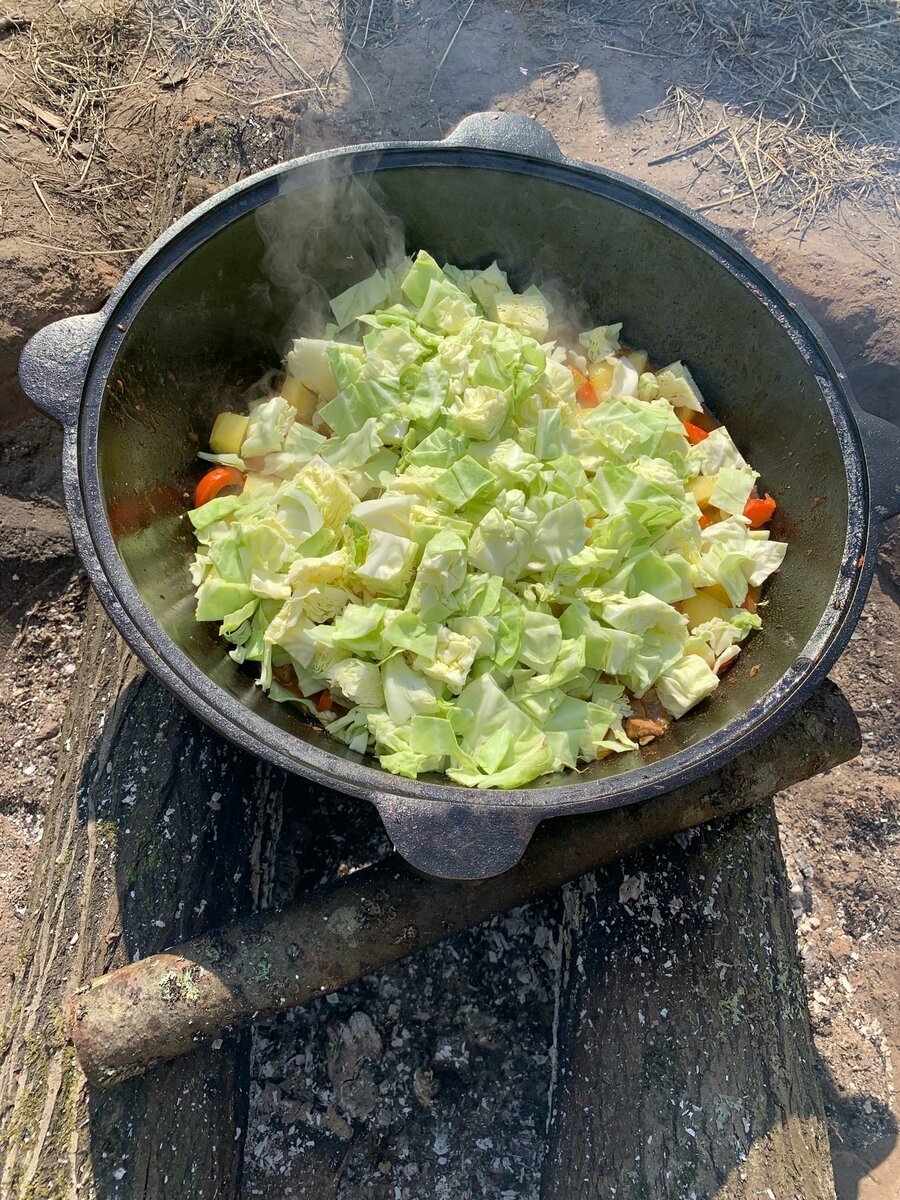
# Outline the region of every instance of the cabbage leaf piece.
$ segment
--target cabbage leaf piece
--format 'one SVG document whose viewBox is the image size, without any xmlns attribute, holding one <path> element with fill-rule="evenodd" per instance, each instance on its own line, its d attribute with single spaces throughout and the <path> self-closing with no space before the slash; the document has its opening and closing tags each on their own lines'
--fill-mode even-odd
<svg viewBox="0 0 900 1200">
<path fill-rule="evenodd" d="M 621 342 L 621 324 L 598 325 L 566 347 L 549 298 L 533 285 L 520 292 L 496 262 L 482 270 L 446 265 L 424 251 L 373 271 L 335 297 L 325 337 L 297 337 L 286 356 L 283 388 L 219 418 L 202 458 L 245 477 L 240 495 L 221 495 L 187 514 L 198 548 L 190 568 L 198 621 L 213 621 L 234 663 L 255 665 L 259 684 L 274 699 L 313 714 L 326 690 L 336 703 L 318 717 L 354 753 L 376 755 L 384 769 L 413 779 L 435 771 L 472 788 L 518 788 L 542 775 L 637 749 L 622 726 L 631 702 L 653 688 L 668 711 L 679 717 L 710 696 L 762 618 L 741 608 L 748 593 L 779 569 L 787 548 L 743 515 L 758 477 L 722 426 L 692 445 L 682 419 L 703 410 L 702 397 L 690 371 L 680 360 L 658 370 Z"/>
</svg>

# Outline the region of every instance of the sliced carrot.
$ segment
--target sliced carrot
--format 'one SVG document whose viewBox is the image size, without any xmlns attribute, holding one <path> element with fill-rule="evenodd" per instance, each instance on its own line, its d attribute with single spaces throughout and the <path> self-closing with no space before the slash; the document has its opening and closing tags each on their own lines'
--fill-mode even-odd
<svg viewBox="0 0 900 1200">
<path fill-rule="evenodd" d="M 751 528 L 756 529 L 760 528 L 770 520 L 777 507 L 775 500 L 767 492 L 765 498 L 761 499 L 753 497 L 746 504 L 744 510 L 744 516 L 750 520 Z"/>
<path fill-rule="evenodd" d="M 576 399 L 581 407 L 588 408 L 594 408 L 599 404 L 599 400 L 589 380 L 573 366 L 569 365 L 569 369 L 573 377 L 576 393 Z"/>
<path fill-rule="evenodd" d="M 686 435 L 691 445 L 695 445 L 704 440 L 708 437 L 708 432 L 697 425 L 687 421 L 683 422 Z"/>
<path fill-rule="evenodd" d="M 243 487 L 245 477 L 243 473 L 232 467 L 224 467 L 220 466 L 208 471 L 197 484 L 194 494 L 194 507 L 201 507 L 218 496 L 227 488 L 235 488 L 239 490 Z"/>
<path fill-rule="evenodd" d="M 316 700 L 316 708 L 319 713 L 331 710 L 333 706 L 332 696 L 329 690 L 325 689 L 318 696 Z"/>
<path fill-rule="evenodd" d="M 584 408 L 594 408 L 598 406 L 600 401 L 592 385 L 589 380 L 586 380 L 576 391 L 576 398 L 580 406 Z"/>
<path fill-rule="evenodd" d="M 706 528 L 710 523 L 710 519 L 705 513 L 700 515 L 699 521 L 699 525 L 701 529 Z"/>
</svg>

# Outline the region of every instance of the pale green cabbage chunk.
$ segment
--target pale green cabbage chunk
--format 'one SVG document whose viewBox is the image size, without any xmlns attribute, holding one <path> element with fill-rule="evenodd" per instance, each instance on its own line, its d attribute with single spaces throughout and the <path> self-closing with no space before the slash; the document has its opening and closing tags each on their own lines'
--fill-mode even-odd
<svg viewBox="0 0 900 1200">
<path fill-rule="evenodd" d="M 242 494 L 221 497 L 189 513 L 198 545 L 191 572 L 197 594 L 196 620 L 215 622 L 235 661 L 259 663 L 259 683 L 275 699 L 315 710 L 323 692 L 347 712 L 318 714 L 333 735 L 361 754 L 374 753 L 387 770 L 410 777 L 444 771 L 455 782 L 474 787 L 521 788 L 542 775 L 636 748 L 622 723 L 650 689 L 675 718 L 716 691 L 720 672 L 762 621 L 742 608 L 750 587 L 758 587 L 780 566 L 787 546 L 756 530 L 742 514 L 758 474 L 744 461 L 724 427 L 691 447 L 675 408 L 702 411 L 701 394 L 682 362 L 639 375 L 627 359 L 619 358 L 621 324 L 598 326 L 579 335 L 579 350 L 567 354 L 580 369 L 607 362 L 613 392 L 595 408 L 580 408 L 565 348 L 550 340 L 552 305 L 535 286 L 517 295 L 496 263 L 484 271 L 443 268 L 428 253 L 357 283 L 331 303 L 340 340 L 298 338 L 285 361 L 288 373 L 318 398 L 311 428 L 280 394 L 254 404 L 240 454 L 203 457 L 248 473 Z M 718 518 L 702 530 L 696 494 L 704 494 Z M 695 620 L 690 607 L 697 594 L 718 596 Z"/>
</svg>

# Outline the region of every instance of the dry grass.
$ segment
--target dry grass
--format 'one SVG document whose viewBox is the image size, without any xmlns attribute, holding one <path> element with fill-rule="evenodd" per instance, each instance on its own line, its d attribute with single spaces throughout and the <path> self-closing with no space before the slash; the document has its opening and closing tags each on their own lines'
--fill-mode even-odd
<svg viewBox="0 0 900 1200">
<path fill-rule="evenodd" d="M 215 65 L 228 59 L 232 61 L 254 41 L 254 5 L 246 0 L 148 0 L 169 49 L 177 58 L 196 66 Z"/>
<path fill-rule="evenodd" d="M 729 81 L 739 101 L 764 106 L 769 117 L 795 120 L 802 114 L 809 128 L 824 134 L 834 128 L 848 140 L 867 141 L 893 135 L 899 127 L 889 111 L 900 102 L 900 4 L 895 0 L 725 0 L 677 0 L 664 7 L 673 12 L 695 48 L 708 64 L 706 82 L 710 87 Z"/>
<path fill-rule="evenodd" d="M 808 126 L 802 118 L 768 119 L 759 109 L 754 117 L 737 107 L 712 107 L 700 95 L 676 86 L 669 90 L 668 100 L 676 119 L 682 153 L 702 150 L 707 157 L 699 166 L 703 171 L 716 163 L 736 182 L 732 191 L 705 207 L 710 208 L 740 200 L 750 200 L 758 214 L 764 201 L 783 207 L 799 228 L 806 228 L 820 213 L 845 199 L 858 200 L 874 196 L 887 202 L 893 215 L 897 215 L 897 149 L 883 144 L 852 144 L 832 129 L 826 134 Z"/>
<path fill-rule="evenodd" d="M 325 98 L 322 82 L 299 63 L 286 44 L 286 36 L 296 31 L 297 22 L 314 21 L 314 9 L 293 3 L 270 3 L 263 7 L 258 0 L 149 0 L 162 33 L 161 44 L 162 54 L 178 62 L 187 73 L 227 66 L 230 76 L 243 75 L 241 85 L 244 92 L 251 88 L 253 76 L 259 74 L 266 62 L 285 80 L 286 88 L 274 97 L 256 98 L 256 104 L 275 98 L 295 97 L 305 93 L 314 94 L 323 105 Z M 225 94 L 235 101 L 246 100 L 246 95 L 234 96 Z"/>
<path fill-rule="evenodd" d="M 42 135 L 56 145 L 59 153 L 88 163 L 104 137 L 108 107 L 114 95 L 134 82 L 152 36 L 152 26 L 143 7 L 134 2 L 123 3 L 114 1 L 92 8 L 56 9 L 51 17 L 31 24 L 24 54 L 34 97 L 34 105 L 18 97 L 25 115 L 35 120 Z M 16 103 L 8 96 L 7 103 Z"/>
<path fill-rule="evenodd" d="M 785 208 L 802 227 L 839 201 L 880 195 L 897 214 L 900 123 L 900 0 L 613 0 L 601 6 L 588 0 L 562 0 L 557 4 L 560 56 L 569 56 L 579 37 L 635 56 L 636 70 L 651 69 L 654 58 L 672 63 L 672 75 L 679 83 L 669 89 L 668 102 L 677 122 L 682 150 L 703 149 L 702 169 L 716 165 L 733 181 L 733 190 L 711 206 L 741 199 L 759 210 L 764 203 Z M 538 0 L 521 0 L 518 11 L 545 12 Z"/>
<path fill-rule="evenodd" d="M 381 48 L 394 41 L 408 22 L 415 17 L 419 5 L 418 0 L 333 0 L 332 8 L 334 21 L 342 33 L 344 46 L 359 51 Z M 457 0 L 448 0 L 448 10 L 457 6 Z"/>
<path fill-rule="evenodd" d="M 141 234 L 140 204 L 148 179 L 145 169 L 128 161 L 117 163 L 114 174 L 108 170 L 111 147 L 107 120 L 112 106 L 124 93 L 141 84 L 154 30 L 152 19 L 139 0 L 102 0 L 92 5 L 56 6 L 28 26 L 27 35 L 15 40 L 15 56 L 4 56 L 19 86 L 8 90 L 0 102 L 14 124 L 51 147 L 57 160 L 54 170 L 29 153 L 13 159 L 47 214 L 51 233 L 59 200 L 76 211 L 92 213 L 110 246 L 130 244 L 136 233 Z"/>
<path fill-rule="evenodd" d="M 672 87 L 668 95 L 683 141 L 696 142 L 711 136 L 708 155 L 736 179 L 734 194 L 722 200 L 750 198 L 757 208 L 766 200 L 783 205 L 802 227 L 808 225 L 818 213 L 841 200 L 880 196 L 897 212 L 900 116 L 900 3 L 896 0 L 741 0 L 675 0 L 654 10 L 655 19 L 674 15 L 692 53 L 691 61 L 705 63 L 703 77 L 692 87 Z M 710 95 L 723 102 L 725 110 L 708 105 Z"/>
<path fill-rule="evenodd" d="M 716 203 L 748 198 L 752 206 L 779 204 L 803 225 L 842 198 L 884 197 L 897 215 L 900 114 L 900 0 L 613 0 L 603 7 L 585 0 L 564 0 L 549 7 L 534 0 L 518 0 L 511 8 L 559 31 L 560 59 L 540 70 L 540 86 L 577 71 L 580 44 L 594 40 L 634 56 L 635 71 L 657 71 L 657 58 L 677 62 L 668 101 L 677 121 L 681 148 L 702 150 L 704 163 L 724 169 L 734 187 Z M 54 147 L 66 174 L 63 182 L 32 178 L 38 200 L 50 213 L 55 189 L 78 207 L 93 207 L 120 241 L 134 236 L 125 226 L 116 234 L 115 206 L 147 184 L 155 168 L 135 166 L 131 177 L 117 160 L 114 182 L 108 169 L 107 115 L 113 102 L 133 88 L 151 109 L 161 88 L 175 88 L 197 72 L 208 77 L 227 64 L 226 97 L 251 106 L 304 95 L 324 109 L 330 78 L 341 57 L 360 75 L 360 51 L 376 52 L 399 36 L 425 11 L 416 0 L 173 0 L 86 0 L 84 7 L 55 5 L 14 40 L 23 49 L 16 68 L 22 85 L 0 98 L 2 112 Z M 330 69 L 311 74 L 290 50 L 298 35 L 326 23 L 340 32 L 340 52 Z M 449 0 L 440 14 L 446 23 L 443 64 L 463 23 L 476 24 L 481 5 L 468 0 Z M 260 95 L 261 81 L 272 92 L 271 67 L 283 82 L 272 95 Z M 144 125 L 153 118 L 143 111 L 132 118 Z"/>
<path fill-rule="evenodd" d="M 285 81 L 278 97 L 296 97 L 304 93 L 324 104 L 321 83 L 291 54 L 292 22 L 303 18 L 295 3 L 281 0 L 204 0 L 79 0 L 49 7 L 3 52 L 4 62 L 17 82 L 0 97 L 0 120 L 28 131 L 34 150 L 12 159 L 48 219 L 51 238 L 57 209 L 88 213 L 96 220 L 98 237 L 119 250 L 149 236 L 167 148 L 185 134 L 172 123 L 180 110 L 164 100 L 196 74 L 203 73 L 205 85 L 230 99 L 253 106 L 273 99 L 269 96 L 253 100 L 258 78 L 271 77 L 273 66 Z M 216 88 L 210 77 L 227 62 L 228 82 L 238 95 Z M 51 166 L 38 142 L 52 147 L 56 161 Z"/>
</svg>

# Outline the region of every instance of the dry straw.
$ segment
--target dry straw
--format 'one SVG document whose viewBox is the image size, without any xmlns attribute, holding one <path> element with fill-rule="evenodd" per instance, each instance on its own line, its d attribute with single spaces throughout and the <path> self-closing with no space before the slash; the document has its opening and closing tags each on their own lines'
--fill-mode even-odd
<svg viewBox="0 0 900 1200">
<path fill-rule="evenodd" d="M 117 244 L 140 228 L 139 199 L 148 182 L 140 166 L 117 162 L 114 180 L 107 169 L 109 154 L 114 153 L 107 122 L 111 106 L 122 93 L 139 85 L 154 35 L 153 19 L 146 9 L 135 1 L 101 0 L 100 4 L 59 6 L 23 29 L 21 35 L 9 40 L 12 52 L 3 56 L 18 85 L 6 91 L 0 103 L 16 127 L 23 128 L 52 147 L 59 165 L 53 170 L 32 155 L 14 156 L 14 161 L 30 184 L 52 224 L 56 199 L 62 198 L 77 210 L 93 212 L 107 238 Z"/>
<path fill-rule="evenodd" d="M 340 31 L 344 47 L 359 52 L 382 48 L 395 40 L 409 22 L 416 19 L 419 7 L 418 0 L 332 0 L 332 21 Z M 469 0 L 448 0 L 447 8 L 450 15 L 459 8 L 459 15 Z"/>
<path fill-rule="evenodd" d="M 693 143 L 708 138 L 709 161 L 716 160 L 736 179 L 735 193 L 720 202 L 749 198 L 758 209 L 764 199 L 781 205 L 805 227 L 824 209 L 843 199 L 882 198 L 896 213 L 900 118 L 900 4 L 895 0 L 740 0 L 676 0 L 654 8 L 654 24 L 674 18 L 690 52 L 690 63 L 704 62 L 706 70 L 693 84 L 670 88 L 668 98 L 682 139 Z M 709 104 L 709 98 L 723 102 L 724 108 Z"/>
<path fill-rule="evenodd" d="M 51 18 L 33 23 L 29 28 L 26 55 L 37 104 L 44 106 L 37 117 L 43 133 L 52 136 L 61 154 L 87 159 L 104 137 L 108 107 L 114 94 L 131 85 L 139 74 L 153 35 L 152 18 L 136 3 L 111 3 L 92 8 L 58 8 Z M 126 64 L 134 68 L 126 75 Z M 28 113 L 34 106 L 23 105 Z"/>
</svg>

